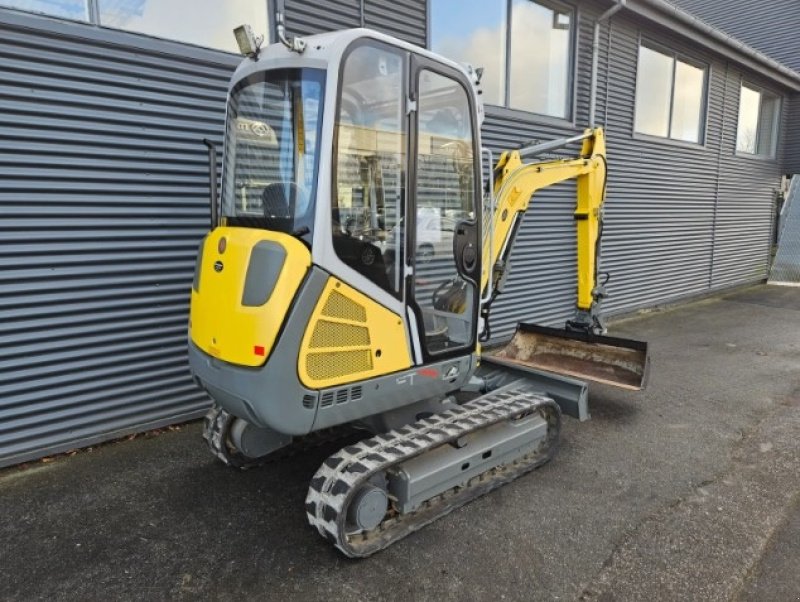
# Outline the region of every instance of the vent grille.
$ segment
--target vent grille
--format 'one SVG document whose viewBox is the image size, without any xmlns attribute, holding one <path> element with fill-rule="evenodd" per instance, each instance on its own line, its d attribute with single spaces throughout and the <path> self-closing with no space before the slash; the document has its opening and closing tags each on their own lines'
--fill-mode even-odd
<svg viewBox="0 0 800 602">
<path fill-rule="evenodd" d="M 365 327 L 323 320 L 319 320 L 314 329 L 310 343 L 310 348 L 337 347 L 343 347 L 366 346 L 370 344 L 369 330 Z"/>
<path fill-rule="evenodd" d="M 315 396 L 306 394 L 308 395 L 303 396 L 302 404 L 305 408 L 309 409 L 313 409 L 315 404 L 315 400 L 316 400 Z"/>
<path fill-rule="evenodd" d="M 363 350 L 342 351 L 317 353 L 309 353 L 307 357 L 307 372 L 312 379 L 319 380 L 329 379 L 351 374 L 372 370 L 372 362 L 371 353 L 369 349 Z"/>
<path fill-rule="evenodd" d="M 320 407 L 326 407 L 342 404 L 355 401 L 362 399 L 363 393 L 361 384 L 352 387 L 326 391 L 322 393 Z"/>
<path fill-rule="evenodd" d="M 357 303 L 349 299 L 342 294 L 333 290 L 330 294 L 322 312 L 325 316 L 365 323 L 366 321 L 366 311 L 364 307 Z"/>
<path fill-rule="evenodd" d="M 322 310 L 322 317 L 318 319 L 314 325 L 305 360 L 307 375 L 314 380 L 325 380 L 350 376 L 372 370 L 373 366 L 370 333 L 366 323 L 367 316 L 365 307 L 335 290 L 330 290 Z M 345 391 L 345 397 L 336 399 L 337 404 L 348 401 Z"/>
</svg>

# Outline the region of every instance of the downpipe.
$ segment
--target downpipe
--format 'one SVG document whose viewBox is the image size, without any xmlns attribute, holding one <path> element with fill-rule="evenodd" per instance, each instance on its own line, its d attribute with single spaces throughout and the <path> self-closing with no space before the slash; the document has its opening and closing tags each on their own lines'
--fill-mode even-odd
<svg viewBox="0 0 800 602">
<path fill-rule="evenodd" d="M 596 106 L 597 86 L 598 68 L 599 46 L 600 30 L 601 24 L 607 20 L 626 5 L 626 0 L 616 0 L 617 3 L 599 16 L 594 22 L 592 52 L 591 82 L 590 91 L 589 124 L 592 129 L 596 127 Z"/>
<path fill-rule="evenodd" d="M 306 43 L 304 39 L 298 36 L 291 37 L 287 36 L 285 24 L 285 0 L 276 0 L 275 16 L 276 22 L 276 31 L 279 41 L 288 49 L 293 52 L 297 52 L 298 54 L 302 54 L 306 48 Z"/>
<path fill-rule="evenodd" d="M 219 205 L 217 183 L 217 154 L 215 145 L 208 139 L 203 139 L 204 144 L 208 150 L 209 174 L 210 211 L 210 229 L 213 230 L 218 226 L 219 220 Z"/>
</svg>

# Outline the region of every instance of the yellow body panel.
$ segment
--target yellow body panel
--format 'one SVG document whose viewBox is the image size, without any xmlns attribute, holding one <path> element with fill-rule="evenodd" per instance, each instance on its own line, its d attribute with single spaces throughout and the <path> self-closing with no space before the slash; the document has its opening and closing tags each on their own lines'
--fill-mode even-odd
<svg viewBox="0 0 800 602">
<path fill-rule="evenodd" d="M 333 277 L 328 280 L 313 312 L 301 344 L 298 359 L 298 374 L 302 383 L 308 388 L 317 389 L 341 385 L 406 369 L 412 365 L 402 318 L 341 281 Z"/>
<path fill-rule="evenodd" d="M 588 130 L 592 135 L 584 141 L 580 159 L 560 160 L 529 164 L 523 164 L 518 151 L 502 154 L 496 167 L 503 170 L 495 183 L 496 207 L 494 221 L 494 230 L 485 239 L 483 251 L 484 260 L 481 277 L 481 290 L 485 289 L 494 266 L 501 254 L 510 237 L 515 215 L 526 211 L 535 192 L 552 184 L 573 178 L 577 180 L 577 200 L 575 213 L 577 242 L 577 307 L 582 310 L 590 310 L 593 301 L 592 291 L 596 283 L 596 242 L 598 237 L 606 177 L 605 142 L 602 129 Z"/>
<path fill-rule="evenodd" d="M 270 352 L 293 300 L 311 264 L 310 252 L 298 239 L 286 234 L 259 229 L 219 227 L 206 237 L 203 248 L 198 291 L 191 290 L 190 335 L 195 345 L 216 358 L 239 365 L 254 367 L 263 364 Z M 242 306 L 242 300 L 246 276 L 252 250 L 260 241 L 269 241 L 280 244 L 286 252 L 286 257 L 273 289 L 265 304 L 257 307 Z M 224 252 L 219 252 L 220 240 L 224 237 L 226 241 Z M 223 270 L 217 271 L 214 266 L 218 261 L 223 263 Z"/>
</svg>

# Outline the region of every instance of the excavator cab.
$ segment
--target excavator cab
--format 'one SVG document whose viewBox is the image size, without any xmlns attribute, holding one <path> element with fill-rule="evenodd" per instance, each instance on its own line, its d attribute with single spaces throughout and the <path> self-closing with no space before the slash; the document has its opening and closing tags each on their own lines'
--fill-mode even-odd
<svg viewBox="0 0 800 602">
<path fill-rule="evenodd" d="M 564 179 L 577 178 L 578 310 L 569 334 L 520 329 L 510 347 L 492 352 L 493 361 L 592 378 L 602 372 L 604 382 L 639 389 L 645 374 L 646 350 L 619 354 L 619 341 L 601 340 L 596 324 L 596 264 L 606 169 L 602 131 L 593 129 L 569 142 L 583 141 L 577 159 L 527 165 L 526 150 L 503 154 L 496 165 L 481 166 L 480 128 L 484 116 L 477 73 L 421 48 L 364 28 L 289 40 L 261 49 L 254 47 L 232 77 L 229 90 L 220 198 L 212 229 L 200 245 L 191 296 L 188 357 L 195 380 L 215 400 L 204 434 L 215 456 L 240 468 L 291 443 L 293 438 L 345 424 L 377 433 L 423 433 L 405 449 L 399 441 L 391 453 L 372 455 L 373 468 L 350 481 L 347 495 L 337 497 L 331 487 L 342 475 L 314 481 L 307 508 L 310 521 L 348 555 L 365 556 L 407 533 L 403 529 L 358 543 L 349 539 L 353 533 L 371 533 L 383 521 L 388 502 L 417 529 L 418 509 L 465 481 L 511 462 L 520 474 L 549 459 L 561 418 L 557 403 L 516 382 L 499 387 L 496 396 L 480 384 L 481 338 L 488 334 L 489 310 L 502 285 L 515 232 L 535 190 Z M 463 390 L 486 393 L 471 405 L 457 405 L 455 394 Z M 482 166 L 493 173 L 487 210 L 482 186 Z M 456 422 L 432 432 L 426 415 Z M 448 452 L 441 445 L 472 440 L 472 447 Z M 346 468 L 338 461 L 326 464 L 332 471 Z M 345 504 L 333 510 L 331 494 Z M 512 460 L 523 450 L 528 461 Z"/>
</svg>

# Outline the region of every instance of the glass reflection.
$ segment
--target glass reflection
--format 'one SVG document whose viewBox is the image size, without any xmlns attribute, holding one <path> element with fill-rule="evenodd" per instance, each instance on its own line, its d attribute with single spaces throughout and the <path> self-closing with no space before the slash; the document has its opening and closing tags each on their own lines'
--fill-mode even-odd
<svg viewBox="0 0 800 602">
<path fill-rule="evenodd" d="M 195 0 L 190 3 L 183 0 L 98 0 L 100 25 L 142 33 L 154 36 L 238 53 L 232 30 L 243 23 L 249 23 L 257 34 L 267 30 L 266 2 L 261 0 Z"/>
<path fill-rule="evenodd" d="M 759 108 L 761 97 L 759 92 L 745 86 L 741 86 L 740 103 L 737 134 L 737 151 L 752 154 L 756 154 L 757 150 L 757 139 Z"/>
<path fill-rule="evenodd" d="M 527 0 L 514 0 L 512 7 L 512 25 L 510 61 L 510 107 L 563 118 L 568 116 L 568 90 L 570 78 L 570 41 L 571 13 L 558 11 Z"/>
<path fill-rule="evenodd" d="M 668 136 L 670 109 L 670 101 L 672 85 L 673 58 L 653 50 L 644 46 L 640 46 L 637 79 L 635 130 L 642 133 L 664 137 Z"/>
<path fill-rule="evenodd" d="M 0 0 L 0 7 L 12 8 L 37 13 L 73 20 L 85 21 L 89 21 L 88 4 L 88 0 Z"/>
<path fill-rule="evenodd" d="M 431 47 L 433 51 L 459 62 L 485 68 L 482 79 L 483 99 L 487 104 L 505 105 L 505 64 L 506 28 L 506 3 L 488 2 L 481 0 L 432 0 L 431 5 Z"/>
<path fill-rule="evenodd" d="M 675 81 L 671 129 L 670 135 L 672 138 L 691 142 L 700 142 L 700 137 L 705 71 L 700 68 L 678 61 L 675 68 Z"/>
</svg>

